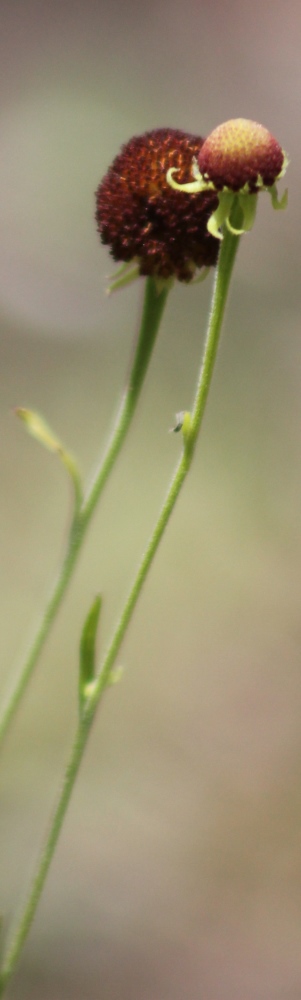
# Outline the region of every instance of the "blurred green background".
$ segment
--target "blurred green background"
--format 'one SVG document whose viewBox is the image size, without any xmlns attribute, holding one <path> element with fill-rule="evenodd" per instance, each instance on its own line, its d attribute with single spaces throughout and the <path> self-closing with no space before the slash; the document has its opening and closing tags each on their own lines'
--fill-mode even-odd
<svg viewBox="0 0 301 1000">
<path fill-rule="evenodd" d="M 116 413 L 143 293 L 142 281 L 108 300 L 104 291 L 113 264 L 99 243 L 94 224 L 94 190 L 123 141 L 150 128 L 169 126 L 204 134 L 225 119 L 240 116 L 257 119 L 272 130 L 291 157 L 289 206 L 285 214 L 272 212 L 268 198 L 261 198 L 255 229 L 242 240 L 215 376 L 196 459 L 145 588 L 118 662 L 126 668 L 122 683 L 108 693 L 98 716 L 41 904 L 9 996 L 15 1000 L 184 1000 L 301 1000 L 300 900 L 301 740 L 301 526 L 300 185 L 301 6 L 296 0 L 251 5 L 245 2 L 139 2 L 1 0 L 1 495 L 1 689 L 4 696 L 62 554 L 70 510 L 70 492 L 60 465 L 26 435 L 11 413 L 15 404 L 39 409 L 77 456 L 88 476 Z M 1 757 L 1 908 L 7 925 L 28 882 L 56 794 L 75 724 L 78 650 L 81 625 L 96 591 L 104 594 L 100 647 L 106 644 L 155 519 L 181 445 L 169 432 L 175 413 L 191 404 L 211 290 L 211 277 L 202 287 L 177 286 L 171 294 L 143 396 L 128 442 L 96 514 L 71 587 Z"/>
</svg>

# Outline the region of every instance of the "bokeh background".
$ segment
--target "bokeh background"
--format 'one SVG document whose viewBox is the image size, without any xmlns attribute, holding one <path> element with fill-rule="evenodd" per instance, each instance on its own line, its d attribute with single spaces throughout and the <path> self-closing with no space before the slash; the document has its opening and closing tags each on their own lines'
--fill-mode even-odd
<svg viewBox="0 0 301 1000">
<path fill-rule="evenodd" d="M 143 281 L 109 299 L 104 294 L 111 261 L 94 228 L 94 190 L 120 145 L 133 134 L 166 125 L 205 134 L 222 121 L 237 116 L 255 118 L 271 129 L 291 156 L 289 209 L 277 215 L 263 197 L 254 230 L 242 240 L 218 361 L 198 453 L 130 627 L 119 661 L 125 668 L 123 681 L 107 695 L 93 732 L 41 904 L 9 996 L 15 1000 L 184 1000 L 301 1000 L 301 867 L 300 863 L 301 779 L 301 505 L 300 180 L 301 8 L 298 1 L 257 3 L 219 0 L 155 0 L 146 6 L 134 0 L 52 0 L 1 0 L 1 24 L 1 296 L 1 688 L 3 698 L 34 623 L 40 612 L 63 550 L 70 511 L 69 486 L 56 460 L 28 438 L 11 413 L 16 404 L 39 409 L 77 456 L 87 477 L 104 444 L 117 408 L 143 294 Z M 7 928 L 30 877 L 60 781 L 76 720 L 78 647 L 81 625 L 96 591 L 105 595 L 99 646 L 107 642 L 160 505 L 181 443 L 167 432 L 177 411 L 191 405 L 211 289 L 211 278 L 202 286 L 173 289 L 135 424 L 93 522 L 70 590 L 1 755 L 1 907 Z"/>
</svg>

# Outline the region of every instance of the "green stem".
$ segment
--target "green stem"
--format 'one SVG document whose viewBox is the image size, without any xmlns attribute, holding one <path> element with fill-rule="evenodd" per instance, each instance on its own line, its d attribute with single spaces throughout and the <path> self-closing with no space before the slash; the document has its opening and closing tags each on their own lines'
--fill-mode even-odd
<svg viewBox="0 0 301 1000">
<path fill-rule="evenodd" d="M 158 331 L 169 289 L 168 283 L 158 292 L 155 280 L 149 277 L 146 282 L 145 293 L 141 325 L 130 372 L 115 424 L 104 454 L 96 471 L 94 479 L 87 491 L 80 510 L 74 515 L 70 530 L 66 553 L 61 568 L 52 588 L 46 607 L 42 615 L 15 683 L 7 698 L 0 717 L 0 742 L 4 737 L 32 674 L 38 658 L 67 587 L 88 526 L 97 503 L 121 448 L 134 414 Z"/>
<path fill-rule="evenodd" d="M 63 786 L 52 821 L 49 834 L 40 858 L 35 876 L 17 926 L 7 952 L 0 975 L 0 996 L 3 992 L 14 970 L 33 919 L 57 842 L 71 794 L 78 772 L 94 716 L 102 695 L 110 680 L 111 670 L 140 594 L 143 583 L 152 563 L 163 533 L 174 507 L 182 485 L 189 469 L 196 441 L 200 428 L 211 381 L 230 281 L 239 239 L 227 231 L 222 244 L 216 274 L 212 306 L 200 375 L 188 432 L 184 437 L 183 453 L 177 466 L 159 517 L 126 602 L 112 640 L 81 717 L 65 775 Z"/>
<path fill-rule="evenodd" d="M 136 604 L 143 584 L 152 562 L 186 476 L 189 469 L 202 421 L 211 382 L 232 272 L 239 241 L 239 237 L 232 235 L 227 229 L 221 247 L 216 274 L 203 358 L 192 412 L 190 416 L 189 429 L 185 435 L 183 452 L 175 471 L 162 509 L 137 573 L 135 580 L 126 602 L 111 643 L 99 673 L 90 702 L 90 710 L 94 711 L 99 699 L 109 680 L 111 670 Z"/>
</svg>

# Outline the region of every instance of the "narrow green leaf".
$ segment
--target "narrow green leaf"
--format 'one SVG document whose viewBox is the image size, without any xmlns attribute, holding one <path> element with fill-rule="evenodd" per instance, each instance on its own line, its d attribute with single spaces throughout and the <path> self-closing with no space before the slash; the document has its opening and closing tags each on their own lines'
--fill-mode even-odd
<svg viewBox="0 0 301 1000">
<path fill-rule="evenodd" d="M 61 441 L 52 430 L 41 415 L 34 411 L 21 407 L 16 407 L 15 412 L 16 416 L 24 423 L 29 434 L 33 437 L 48 450 L 58 456 L 71 478 L 75 492 L 76 506 L 79 507 L 82 499 L 82 490 L 80 473 L 75 459 L 65 448 Z"/>
<path fill-rule="evenodd" d="M 62 444 L 58 438 L 43 418 L 37 412 L 21 407 L 17 407 L 15 410 L 15 414 L 22 420 L 30 434 L 50 451 L 58 453 L 62 450 Z"/>
<path fill-rule="evenodd" d="M 80 643 L 80 659 L 79 682 L 79 702 L 82 709 L 89 694 L 89 690 L 95 678 L 95 656 L 96 638 L 99 619 L 102 603 L 101 595 L 97 595 L 89 611 L 83 627 Z"/>
</svg>

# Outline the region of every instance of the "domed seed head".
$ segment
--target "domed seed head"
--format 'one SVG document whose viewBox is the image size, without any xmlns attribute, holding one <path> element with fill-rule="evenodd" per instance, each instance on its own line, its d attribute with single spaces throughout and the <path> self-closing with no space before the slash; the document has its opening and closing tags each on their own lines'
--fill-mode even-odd
<svg viewBox="0 0 301 1000">
<path fill-rule="evenodd" d="M 140 275 L 152 275 L 161 279 L 176 278 L 181 281 L 189 282 L 194 276 L 196 269 L 215 265 L 219 246 L 207 229 L 208 220 L 218 203 L 214 192 L 196 193 L 193 198 L 173 190 L 167 182 L 166 175 L 171 166 L 175 166 L 183 183 L 190 177 L 192 159 L 197 156 L 203 143 L 202 138 L 172 129 L 157 129 L 131 139 L 116 157 L 96 192 L 96 223 L 102 242 L 110 247 L 110 252 L 115 261 L 136 262 Z"/>
<path fill-rule="evenodd" d="M 216 190 L 221 190 L 225 187 L 236 192 L 247 186 L 250 192 L 255 192 L 264 187 L 271 187 L 281 175 L 285 160 L 285 154 L 280 145 L 268 130 L 258 123 L 246 119 L 238 118 L 226 122 L 214 129 L 205 141 L 198 155 L 198 168 L 205 181 L 211 182 Z"/>
<path fill-rule="evenodd" d="M 287 201 L 287 191 L 279 201 L 275 182 L 284 175 L 288 162 L 287 157 L 277 141 L 267 129 L 257 123 L 244 119 L 233 119 L 217 127 L 205 140 L 192 164 L 192 179 L 188 183 L 180 184 L 173 176 L 177 171 L 176 166 L 168 170 L 167 179 L 173 189 L 192 194 L 210 192 L 215 192 L 218 198 L 218 205 L 213 210 L 207 224 L 209 232 L 220 241 L 223 237 L 221 230 L 224 225 L 236 236 L 251 229 L 255 219 L 258 191 L 263 190 L 269 191 L 273 207 L 277 209 L 285 208 Z M 241 220 L 241 229 L 235 228 L 232 223 L 238 208 Z"/>
</svg>

